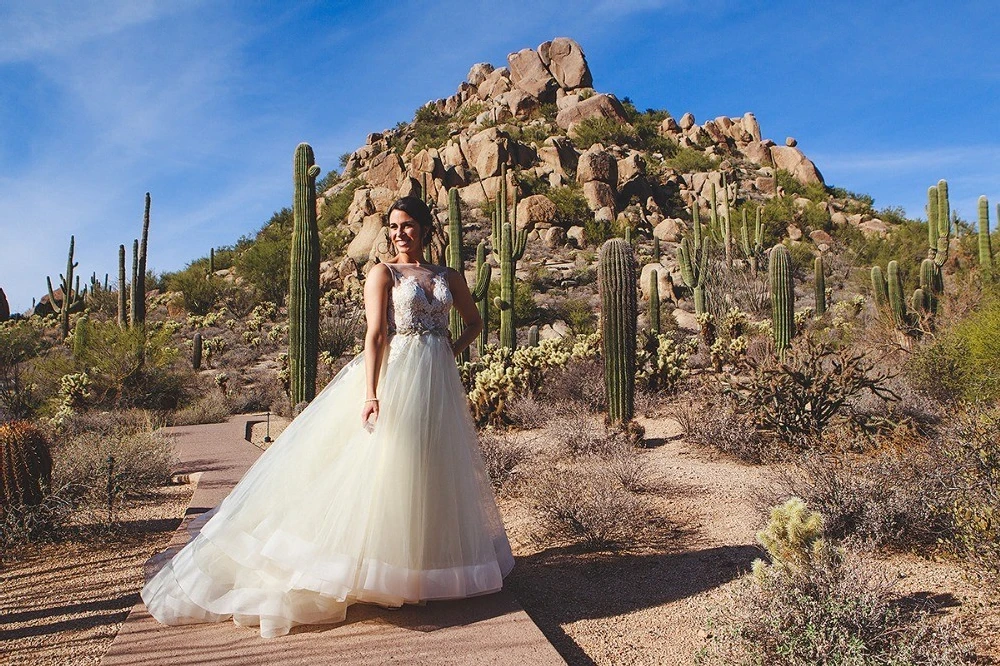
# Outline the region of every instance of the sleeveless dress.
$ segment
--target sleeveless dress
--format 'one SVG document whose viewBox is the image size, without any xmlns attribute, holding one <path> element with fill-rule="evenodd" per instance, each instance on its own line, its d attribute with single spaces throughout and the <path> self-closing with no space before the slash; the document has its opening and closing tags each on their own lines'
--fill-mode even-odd
<svg viewBox="0 0 1000 666">
<path fill-rule="evenodd" d="M 478 446 L 477 435 L 446 330 L 452 302 L 444 266 L 387 264 L 394 277 L 388 309 L 389 340 L 377 387 L 381 412 L 371 433 L 362 424 L 360 415 L 366 393 L 363 352 L 350 361 L 273 443 L 220 504 L 202 517 L 200 532 L 148 581 L 140 594 L 150 613 L 161 623 L 173 625 L 228 620 L 244 626 L 258 626 L 262 637 L 284 636 L 295 625 L 341 622 L 354 601 L 392 607 L 429 600 L 462 598 L 499 591 L 514 561 Z"/>
</svg>

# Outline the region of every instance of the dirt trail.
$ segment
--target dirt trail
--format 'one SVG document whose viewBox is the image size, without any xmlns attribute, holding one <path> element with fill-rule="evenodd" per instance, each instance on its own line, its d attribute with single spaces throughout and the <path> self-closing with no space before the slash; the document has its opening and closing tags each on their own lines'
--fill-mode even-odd
<svg viewBox="0 0 1000 666">
<path fill-rule="evenodd" d="M 754 559 L 764 556 L 754 539 L 765 518 L 760 497 L 769 497 L 776 472 L 773 468 L 742 464 L 683 442 L 681 426 L 672 418 L 640 419 L 652 448 L 642 451 L 663 489 L 647 496 L 657 513 L 678 526 L 662 546 L 626 553 L 590 553 L 570 548 L 539 548 L 530 537 L 535 518 L 516 500 L 505 500 L 502 505 L 518 564 L 509 581 L 518 599 L 571 666 L 608 665 L 693 665 L 697 651 L 707 643 L 706 624 L 715 609 L 729 602 L 729 595 L 738 578 L 749 570 Z M 953 563 L 932 561 L 909 555 L 895 555 L 884 561 L 891 575 L 899 578 L 898 593 L 944 601 L 943 613 L 969 619 L 968 629 L 984 657 L 1000 658 L 1000 605 Z"/>
<path fill-rule="evenodd" d="M 761 554 L 753 539 L 761 521 L 752 497 L 766 482 L 767 468 L 744 465 L 713 456 L 682 441 L 679 424 L 671 418 L 641 419 L 652 448 L 642 451 L 661 490 L 646 496 L 656 512 L 677 527 L 659 546 L 628 553 L 588 553 L 570 548 L 538 549 L 529 536 L 534 519 L 516 500 L 502 503 L 518 562 L 510 584 L 521 602 L 570 664 L 658 665 L 691 664 L 698 649 L 705 643 L 704 629 L 710 608 L 726 598 L 726 590 Z"/>
</svg>

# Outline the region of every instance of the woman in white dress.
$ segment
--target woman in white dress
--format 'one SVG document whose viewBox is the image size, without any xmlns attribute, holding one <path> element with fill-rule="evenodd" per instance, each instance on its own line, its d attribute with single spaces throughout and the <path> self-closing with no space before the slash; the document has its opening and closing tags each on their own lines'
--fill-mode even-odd
<svg viewBox="0 0 1000 666">
<path fill-rule="evenodd" d="M 463 276 L 457 271 L 421 261 L 433 227 L 433 217 L 420 199 L 406 196 L 388 211 L 388 232 L 397 256 L 370 269 L 364 288 L 367 328 L 364 352 L 350 361 L 273 443 L 202 525 L 199 533 L 147 583 L 140 594 L 152 615 L 165 625 L 232 620 L 243 626 L 258 626 L 262 637 L 284 636 L 295 625 L 343 622 L 348 605 L 362 601 L 392 607 L 429 600 L 464 598 L 498 591 L 514 562 L 477 443 L 477 434 L 454 360 L 481 332 L 482 322 Z M 448 317 L 453 304 L 467 324 L 462 335 L 452 342 L 448 333 Z"/>
</svg>

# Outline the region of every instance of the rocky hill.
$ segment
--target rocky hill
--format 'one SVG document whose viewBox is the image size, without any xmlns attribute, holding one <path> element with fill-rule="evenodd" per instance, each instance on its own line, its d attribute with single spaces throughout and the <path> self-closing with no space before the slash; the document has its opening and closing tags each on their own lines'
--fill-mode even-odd
<svg viewBox="0 0 1000 666">
<path fill-rule="evenodd" d="M 499 192 L 503 164 L 520 187 L 516 226 L 527 231 L 536 257 L 599 244 L 604 238 L 587 238 L 595 223 L 618 235 L 627 226 L 656 237 L 664 244 L 664 267 L 676 274 L 670 247 L 690 225 L 692 207 L 698 206 L 704 219 L 711 217 L 713 188 L 717 193 L 716 212 L 721 216 L 731 209 L 760 207 L 777 198 L 788 203 L 766 213 L 779 239 L 787 234 L 792 242 L 812 243 L 812 250 L 827 250 L 832 242 L 828 232 L 841 225 L 855 226 L 867 235 L 885 233 L 887 225 L 859 203 L 826 187 L 819 170 L 790 137 L 779 143 L 765 137 L 753 112 L 736 118 L 722 116 L 699 123 L 690 112 L 677 119 L 665 111 L 638 111 L 627 99 L 595 90 L 585 54 L 577 41 L 560 38 L 508 55 L 506 67 L 495 68 L 489 63 L 476 63 L 452 96 L 432 101 L 418 110 L 413 121 L 368 136 L 365 144 L 343 158 L 343 178 L 324 192 L 317 203 L 321 210 L 336 197 L 352 196 L 344 218 L 332 221 L 348 228 L 351 239 L 344 259 L 324 264 L 324 283 L 331 287 L 359 278 L 389 248 L 381 220 L 396 197 L 423 192 L 436 203 L 440 219 L 446 219 L 448 189 L 458 188 L 467 229 L 483 231 L 486 211 Z M 586 209 L 565 214 L 566 190 L 586 204 Z M 447 240 L 439 231 L 439 245 Z"/>
</svg>

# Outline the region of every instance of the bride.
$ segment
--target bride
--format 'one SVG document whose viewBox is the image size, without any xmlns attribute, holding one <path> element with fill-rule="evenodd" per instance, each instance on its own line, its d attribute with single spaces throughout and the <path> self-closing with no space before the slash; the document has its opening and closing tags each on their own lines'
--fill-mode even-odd
<svg viewBox="0 0 1000 666">
<path fill-rule="evenodd" d="M 457 599 L 499 591 L 514 561 L 477 444 L 476 431 L 454 360 L 482 330 L 482 322 L 463 276 L 453 269 L 424 263 L 421 258 L 433 228 L 433 218 L 424 202 L 407 196 L 390 207 L 387 230 L 397 256 L 373 267 L 367 277 L 364 291 L 367 326 L 364 352 L 351 360 L 263 454 L 203 524 L 200 532 L 144 586 L 141 596 L 152 616 L 167 625 L 223 621 L 230 618 L 241 626 L 258 626 L 262 637 L 282 636 L 296 625 L 342 622 L 351 603 L 366 602 L 391 607 L 439 599 Z M 451 342 L 448 332 L 449 311 L 454 304 L 467 325 L 460 338 Z"/>
</svg>

